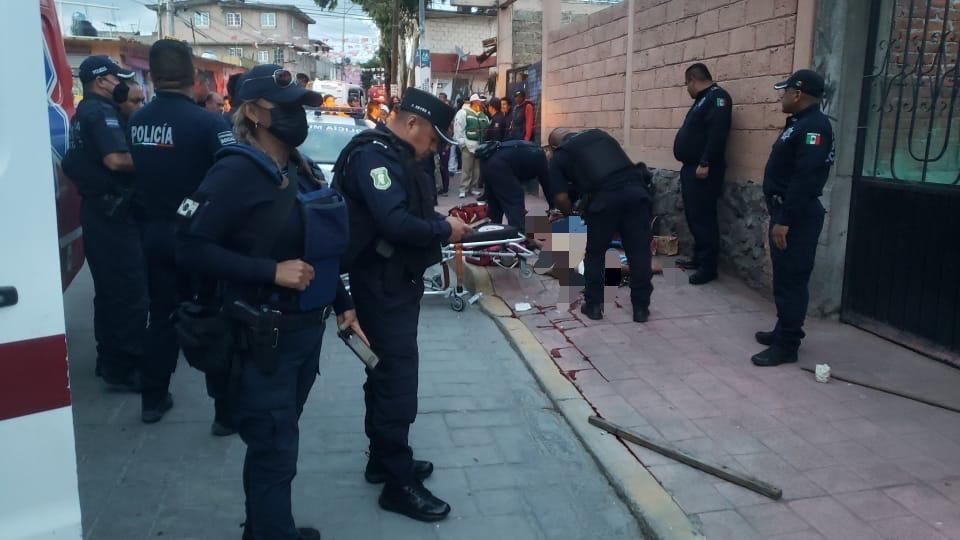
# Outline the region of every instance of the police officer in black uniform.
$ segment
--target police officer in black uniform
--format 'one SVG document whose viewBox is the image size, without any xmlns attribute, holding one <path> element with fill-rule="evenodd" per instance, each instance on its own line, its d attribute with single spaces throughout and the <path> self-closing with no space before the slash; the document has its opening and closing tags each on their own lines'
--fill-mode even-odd
<svg viewBox="0 0 960 540">
<path fill-rule="evenodd" d="M 381 364 L 368 373 L 364 387 L 366 408 L 365 429 L 370 442 L 365 478 L 369 483 L 386 483 L 378 502 L 382 508 L 425 521 L 438 521 L 448 516 L 451 507 L 428 491 L 421 482 L 434 471 L 431 462 L 414 460 L 408 437 L 417 412 L 418 364 L 417 330 L 425 269 L 440 261 L 442 243 L 459 240 L 471 230 L 459 218 L 439 216 L 433 209 L 434 181 L 426 176 L 417 161 L 435 152 L 453 118 L 453 111 L 434 96 L 410 87 L 384 127 L 358 134 L 342 152 L 334 169 L 334 186 L 347 199 L 350 218 L 351 242 L 345 258 L 357 315 Z"/>
<path fill-rule="evenodd" d="M 480 160 L 480 171 L 486 182 L 488 216 L 493 223 L 501 223 L 505 214 L 508 224 L 523 231 L 526 211 L 524 193 L 522 182 L 537 178 L 547 195 L 547 200 L 550 201 L 548 162 L 542 147 L 532 142 L 524 141 L 486 142 L 476 153 Z M 487 153 L 488 148 L 493 153 Z"/>
<path fill-rule="evenodd" d="M 252 69 L 239 84 L 239 95 L 243 102 L 235 112 L 235 132 L 240 143 L 224 148 L 196 192 L 185 199 L 178 211 L 185 221 L 178 238 L 177 260 L 186 268 L 219 281 L 224 313 L 240 322 L 246 346 L 238 349 L 239 381 L 229 386 L 234 423 L 248 448 L 243 470 L 247 518 L 243 538 L 247 540 L 294 540 L 321 537 L 315 528 L 296 528 L 291 510 L 291 483 L 296 473 L 299 437 L 298 420 L 317 375 L 327 307 L 334 306 L 340 329 L 350 328 L 365 340 L 340 275 L 340 259 L 348 240 L 346 210 L 342 197 L 320 183 L 310 163 L 295 150 L 306 139 L 308 128 L 304 105 L 320 106 L 321 95 L 298 86 L 290 72 L 276 65 L 261 65 Z M 266 336 L 266 348 L 257 344 Z"/>
<path fill-rule="evenodd" d="M 571 192 L 575 192 L 579 198 L 579 209 L 587 226 L 587 240 L 584 267 L 585 293 L 581 312 L 591 319 L 599 320 L 603 318 L 605 257 L 615 232 L 619 233 L 631 272 L 630 288 L 634 322 L 647 322 L 652 291 L 651 257 L 649 247 L 651 236 L 651 199 L 648 187 L 649 173 L 644 165 L 632 163 L 617 141 L 603 130 L 595 129 L 574 133 L 560 127 L 550 134 L 549 143 L 552 150 L 549 172 L 555 207 L 568 216 L 573 210 Z"/>
<path fill-rule="evenodd" d="M 133 195 L 133 179 L 134 165 L 117 105 L 127 99 L 127 83 L 135 74 L 121 68 L 106 56 L 91 56 L 80 63 L 79 76 L 84 88 L 84 96 L 71 121 L 70 148 L 62 163 L 64 171 L 75 182 L 82 197 L 81 216 L 86 256 L 94 282 L 94 327 L 97 344 L 97 371 L 109 385 L 139 392 L 139 369 L 142 362 L 144 333 L 147 319 L 147 290 L 142 247 L 134 214 Z"/>
<path fill-rule="evenodd" d="M 769 348 L 753 356 L 752 361 L 756 366 L 773 366 L 797 361 L 797 352 L 804 334 L 802 329 L 809 301 L 809 279 L 813 269 L 818 240 L 823 226 L 825 210 L 819 200 L 834 160 L 834 140 L 832 126 L 827 116 L 820 109 L 820 101 L 825 89 L 824 78 L 812 70 L 800 70 L 774 88 L 784 91 L 781 100 L 783 112 L 789 114 L 784 130 L 774 143 L 764 172 L 763 189 L 770 215 L 770 248 L 773 270 L 773 287 L 777 313 L 777 324 L 771 332 L 757 332 L 755 340 Z"/>
<path fill-rule="evenodd" d="M 144 368 L 144 389 L 142 395 L 142 422 L 157 423 L 174 404 L 169 389 L 170 378 L 176 366 L 179 350 L 171 317 L 179 302 L 192 294 L 189 278 L 177 271 L 175 260 L 176 211 L 184 197 L 194 192 L 214 161 L 214 155 L 222 146 L 235 143 L 232 131 L 222 116 L 197 106 L 193 99 L 194 70 L 190 48 L 183 42 L 163 38 L 152 45 L 149 56 L 151 77 L 156 91 L 155 99 L 134 115 L 130 126 L 133 159 L 137 167 L 136 185 L 138 198 L 144 209 L 142 231 L 147 263 L 150 298 L 150 314 Z M 232 433 L 222 402 L 218 402 L 213 430 L 218 436 Z M 220 391 L 208 379 L 208 389 L 215 399 Z"/>
<path fill-rule="evenodd" d="M 685 73 L 685 82 L 688 93 L 694 102 L 676 136 L 673 149 L 675 158 L 683 164 L 680 175 L 682 195 L 686 219 L 695 242 L 693 259 L 677 261 L 679 267 L 696 271 L 688 278 L 692 285 L 701 285 L 716 279 L 719 248 L 719 233 L 717 217 L 717 203 L 721 194 L 726 165 L 725 157 L 726 145 L 731 123 L 732 101 L 730 95 L 713 81 L 709 71 L 704 64 L 699 63 L 689 66 Z"/>
</svg>

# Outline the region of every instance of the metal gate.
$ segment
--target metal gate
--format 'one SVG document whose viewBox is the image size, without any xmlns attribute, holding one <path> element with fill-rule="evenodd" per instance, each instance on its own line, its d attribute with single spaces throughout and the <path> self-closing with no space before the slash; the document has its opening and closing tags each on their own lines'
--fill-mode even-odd
<svg viewBox="0 0 960 540">
<path fill-rule="evenodd" d="M 842 304 L 843 320 L 960 367 L 960 100 L 960 55 L 957 50 L 960 27 L 960 0 L 880 0 L 873 2 L 861 102 Z"/>
</svg>

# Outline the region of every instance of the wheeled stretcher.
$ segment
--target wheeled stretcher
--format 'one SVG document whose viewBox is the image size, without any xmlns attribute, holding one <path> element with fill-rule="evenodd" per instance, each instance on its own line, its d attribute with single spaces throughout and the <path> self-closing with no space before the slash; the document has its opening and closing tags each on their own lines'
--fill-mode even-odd
<svg viewBox="0 0 960 540">
<path fill-rule="evenodd" d="M 424 277 L 425 295 L 438 295 L 450 297 L 451 308 L 456 311 L 463 311 L 466 306 L 466 297 L 469 293 L 464 286 L 465 264 L 467 258 L 479 259 L 489 257 L 492 263 L 505 268 L 519 267 L 520 277 L 529 278 L 533 272 L 528 263 L 529 258 L 535 256 L 535 252 L 527 248 L 525 236 L 515 227 L 497 224 L 486 224 L 478 227 L 475 232 L 464 238 L 462 242 L 447 245 L 442 248 L 442 259 L 438 266 L 428 271 Z M 454 273 L 451 277 L 451 266 Z"/>
</svg>

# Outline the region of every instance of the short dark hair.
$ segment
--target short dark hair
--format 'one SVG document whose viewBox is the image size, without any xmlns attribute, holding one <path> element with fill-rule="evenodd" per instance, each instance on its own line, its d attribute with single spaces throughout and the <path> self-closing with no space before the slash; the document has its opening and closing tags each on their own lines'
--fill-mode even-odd
<svg viewBox="0 0 960 540">
<path fill-rule="evenodd" d="M 152 45 L 149 54 L 149 61 L 151 76 L 157 89 L 171 89 L 188 87 L 193 85 L 195 72 L 192 60 L 192 52 L 190 47 L 184 42 L 172 39 L 160 39 Z"/>
<path fill-rule="evenodd" d="M 309 76 L 304 73 L 301 72 L 296 74 L 296 79 L 299 80 L 305 80 L 309 81 Z"/>
<path fill-rule="evenodd" d="M 712 81 L 712 77 L 710 72 L 706 65 L 702 63 L 695 63 L 687 68 L 685 72 L 685 81 L 697 80 L 698 81 Z"/>
<path fill-rule="evenodd" d="M 235 73 L 229 76 L 226 86 L 227 93 L 230 99 L 231 104 L 237 104 L 237 93 L 239 82 L 243 75 L 242 73 Z"/>
<path fill-rule="evenodd" d="M 437 97 L 448 98 L 448 95 L 446 93 L 442 92 L 440 92 Z"/>
<path fill-rule="evenodd" d="M 500 109 L 501 100 L 497 97 L 491 97 L 488 103 L 488 107 L 492 107 L 498 110 Z"/>
</svg>

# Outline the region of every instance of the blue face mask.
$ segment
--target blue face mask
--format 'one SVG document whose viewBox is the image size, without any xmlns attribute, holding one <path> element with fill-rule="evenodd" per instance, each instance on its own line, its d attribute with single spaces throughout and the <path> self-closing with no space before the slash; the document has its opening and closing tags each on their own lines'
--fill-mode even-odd
<svg viewBox="0 0 960 540">
<path fill-rule="evenodd" d="M 271 122 L 269 130 L 272 134 L 292 148 L 298 147 L 306 140 L 308 133 L 308 126 L 306 112 L 302 106 L 298 104 L 288 105 L 278 106 L 270 110 Z"/>
</svg>

